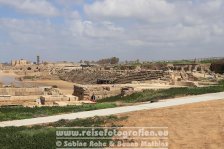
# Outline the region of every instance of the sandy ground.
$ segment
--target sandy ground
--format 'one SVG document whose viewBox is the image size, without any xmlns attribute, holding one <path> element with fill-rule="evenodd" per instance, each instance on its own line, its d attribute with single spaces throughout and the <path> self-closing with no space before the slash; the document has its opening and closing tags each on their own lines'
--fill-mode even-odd
<svg viewBox="0 0 224 149">
<path fill-rule="evenodd" d="M 7 72 L 9 73 L 0 71 L 0 78 L 9 77 L 13 77 L 14 78 L 19 76 L 17 75 L 16 74 L 12 72 Z"/>
<path fill-rule="evenodd" d="M 121 116 L 128 116 L 129 118 L 119 123 L 120 124 L 127 127 L 134 127 L 132 126 L 141 127 L 168 127 L 169 133 L 169 149 L 224 149 L 224 100 L 215 100 L 217 101 L 212 101 L 192 104 L 186 105 L 167 108 L 153 110 L 147 111 L 134 112 L 120 115 Z"/>
<path fill-rule="evenodd" d="M 9 72 L 4 72 L 0 71 L 0 83 L 5 84 L 3 85 L 8 85 L 12 83 L 16 82 L 15 78 L 18 77 L 15 73 Z"/>
<path fill-rule="evenodd" d="M 10 72 L 4 71 L 0 71 L 0 76 L 14 76 L 14 77 L 18 76 L 18 75 L 14 73 L 9 71 Z"/>
<path fill-rule="evenodd" d="M 65 94 L 72 95 L 73 93 L 74 83 L 69 82 L 60 80 L 37 80 L 33 81 L 22 81 L 25 83 L 30 83 L 34 85 L 35 86 L 51 86 L 55 85 Z"/>
<path fill-rule="evenodd" d="M 67 94 L 71 95 L 73 93 L 74 83 L 69 82 L 60 80 L 33 80 L 35 81 L 27 80 L 21 81 L 15 80 L 16 77 L 20 77 L 20 76 L 15 74 L 15 73 L 10 72 L 8 73 L 4 72 L 0 72 L 0 82 L 4 82 L 8 84 L 15 83 L 20 85 L 17 86 L 22 87 L 31 87 L 48 86 L 57 85 L 60 90 L 65 94 Z"/>
</svg>

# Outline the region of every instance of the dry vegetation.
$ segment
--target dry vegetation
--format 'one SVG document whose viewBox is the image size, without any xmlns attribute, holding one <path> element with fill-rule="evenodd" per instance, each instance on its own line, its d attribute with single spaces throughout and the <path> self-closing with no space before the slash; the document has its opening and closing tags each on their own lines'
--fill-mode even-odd
<svg viewBox="0 0 224 149">
<path fill-rule="evenodd" d="M 167 108 L 160 109 L 147 111 L 142 111 L 138 112 L 128 113 L 129 118 L 119 123 L 119 125 L 127 126 L 150 127 L 168 127 L 169 131 L 169 148 L 172 149 L 224 149 L 224 107 L 224 100 L 216 100 L 218 101 L 206 102 L 200 103 Z M 127 114 L 123 114 L 120 116 L 127 116 Z"/>
</svg>

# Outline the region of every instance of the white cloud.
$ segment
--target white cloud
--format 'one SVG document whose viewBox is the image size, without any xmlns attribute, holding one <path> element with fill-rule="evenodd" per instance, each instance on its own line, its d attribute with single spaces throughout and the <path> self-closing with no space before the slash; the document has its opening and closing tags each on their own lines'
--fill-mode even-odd
<svg viewBox="0 0 224 149">
<path fill-rule="evenodd" d="M 46 0 L 0 0 L 0 4 L 12 7 L 16 9 L 25 13 L 32 14 L 36 14 L 46 16 L 54 16 L 58 15 L 58 12 L 56 8 L 50 3 Z"/>
<path fill-rule="evenodd" d="M 94 3 L 85 5 L 85 11 L 93 21 L 102 21 L 108 19 L 113 22 L 113 21 L 122 26 L 122 18 L 129 20 L 128 24 L 125 29 L 128 32 L 125 32 L 125 37 L 122 33 L 122 37 L 126 42 L 136 46 L 151 45 L 154 41 L 153 45 L 157 45 L 159 47 L 166 44 L 173 45 L 179 45 L 183 43 L 186 45 L 194 45 L 195 43 L 199 43 L 207 41 L 212 41 L 207 39 L 213 39 L 217 36 L 223 35 L 222 27 L 224 26 L 224 22 L 220 18 L 224 17 L 222 10 L 224 1 L 220 0 L 188 0 L 186 1 L 168 0 L 103 0 Z M 208 16 L 208 11 L 210 13 Z M 137 21 L 142 20 L 144 21 Z"/>
<path fill-rule="evenodd" d="M 57 25 L 53 24 L 50 22 L 46 20 L 45 21 L 33 20 L 10 19 L 9 19 L 0 19 L 0 22 L 1 26 L 0 31 L 8 32 L 7 33 L 7 35 L 10 41 L 13 45 L 21 48 L 21 50 L 28 46 L 31 51 L 37 49 L 45 49 L 54 50 L 67 45 L 68 43 L 72 43 L 70 39 L 72 36 L 69 32 L 68 30 L 64 29 Z"/>
<path fill-rule="evenodd" d="M 34 18 L 29 20 L 25 19 L 0 19 L 0 32 L 4 38 L 4 42 L 0 42 L 0 51 L 2 44 L 2 49 L 6 49 L 4 43 L 10 44 L 18 46 L 10 49 L 22 49 L 21 45 L 29 46 L 30 49 L 47 49 L 52 52 L 61 56 L 66 55 L 65 59 L 69 57 L 80 55 L 86 59 L 94 57 L 100 58 L 104 56 L 108 57 L 112 55 L 118 56 L 122 58 L 141 58 L 158 59 L 166 57 L 170 58 L 183 57 L 198 57 L 218 55 L 224 54 L 223 48 L 224 44 L 224 12 L 223 0 L 188 0 L 184 1 L 176 0 L 97 0 L 92 3 L 86 3 L 82 0 L 75 2 L 69 0 L 68 8 L 63 5 L 59 8 L 60 12 L 60 22 L 51 21 L 51 18 L 43 19 Z M 84 8 L 84 13 L 79 10 L 82 5 Z M 62 0 L 57 0 L 62 3 L 67 4 Z M 75 9 L 74 5 L 78 6 L 79 9 Z M 13 1 L 6 3 L 14 3 Z M 85 50 L 89 52 L 84 53 Z M 196 52 L 197 54 L 191 55 Z"/>
<path fill-rule="evenodd" d="M 85 0 L 55 0 L 56 2 L 67 7 L 70 6 L 77 5 L 81 5 L 85 3 Z"/>
<path fill-rule="evenodd" d="M 173 4 L 169 3 L 165 0 L 115 0 L 106 0 L 102 1 L 97 1 L 94 3 L 89 5 L 85 5 L 84 9 L 87 14 L 92 17 L 107 18 L 133 18 L 151 21 L 161 21 L 161 19 L 173 17 L 174 13 L 175 6 Z"/>
<path fill-rule="evenodd" d="M 209 0 L 211 1 L 207 1 L 203 3 L 202 3 L 199 9 L 201 9 L 203 12 L 210 13 L 219 11 L 222 7 L 224 3 L 224 1 L 222 0 L 211 0 L 213 1 Z"/>
<path fill-rule="evenodd" d="M 116 26 L 112 23 L 107 21 L 103 22 L 94 23 L 91 21 L 85 21 L 77 20 L 73 20 L 70 24 L 70 28 L 74 36 L 82 36 L 94 38 L 106 38 L 117 37 L 125 30 L 121 27 L 118 27 Z"/>
</svg>

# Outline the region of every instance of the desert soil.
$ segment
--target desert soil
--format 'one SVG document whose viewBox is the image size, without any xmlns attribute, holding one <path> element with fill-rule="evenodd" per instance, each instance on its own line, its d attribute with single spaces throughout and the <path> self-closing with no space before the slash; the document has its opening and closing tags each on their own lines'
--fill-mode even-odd
<svg viewBox="0 0 224 149">
<path fill-rule="evenodd" d="M 215 100 L 217 101 L 212 101 L 193 104 L 186 105 L 167 108 L 152 110 L 136 112 L 125 114 L 118 115 L 121 116 L 128 116 L 128 119 L 118 123 L 127 127 L 134 127 L 132 126 L 141 127 L 168 127 L 169 135 L 169 140 L 168 138 L 169 145 L 169 149 L 224 149 L 224 100 Z"/>
<path fill-rule="evenodd" d="M 33 81 L 24 81 L 22 82 L 29 83 L 30 83 L 36 86 L 51 86 L 55 85 L 65 94 L 72 95 L 73 93 L 74 83 L 69 82 L 60 80 L 37 80 Z"/>
<path fill-rule="evenodd" d="M 6 82 L 8 84 L 14 83 L 19 84 L 19 87 L 33 87 L 46 86 L 50 86 L 54 85 L 58 86 L 59 89 L 65 94 L 71 95 L 73 93 L 74 83 L 69 82 L 60 80 L 35 80 L 33 81 L 29 80 L 19 81 L 14 78 L 19 77 L 21 76 L 15 74 L 15 73 L 10 72 L 8 73 L 4 72 L 0 72 L 0 82 L 2 83 Z"/>
</svg>

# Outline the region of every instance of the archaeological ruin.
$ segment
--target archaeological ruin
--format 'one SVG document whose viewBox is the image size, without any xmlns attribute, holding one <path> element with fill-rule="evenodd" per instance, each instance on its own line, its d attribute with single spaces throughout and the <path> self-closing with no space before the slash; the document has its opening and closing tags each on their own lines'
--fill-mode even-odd
<svg viewBox="0 0 224 149">
<path fill-rule="evenodd" d="M 129 95 L 135 92 L 140 92 L 149 89 L 156 89 L 176 87 L 184 87 L 188 86 L 193 87 L 197 87 L 216 84 L 219 80 L 223 79 L 223 62 L 218 62 L 210 64 L 205 64 L 193 62 L 191 63 L 155 63 L 129 64 L 102 65 L 89 63 L 87 64 L 80 63 L 62 62 L 52 63 L 48 62 L 38 63 L 30 63 L 29 61 L 21 59 L 23 60 L 13 60 L 11 65 L 1 65 L 2 74 L 12 73 L 16 75 L 14 82 L 6 85 L 1 83 L 0 87 L 0 105 L 11 105 L 28 105 L 32 106 L 37 105 L 37 99 L 44 99 L 46 104 L 44 105 L 65 105 L 78 103 L 90 100 L 93 95 L 99 100 L 108 97 L 120 95 L 124 96 Z M 68 94 L 62 93 L 56 85 L 50 86 L 47 90 L 46 86 L 36 86 L 25 82 L 34 82 L 40 80 L 59 80 L 75 84 L 70 88 L 71 92 Z"/>
</svg>

